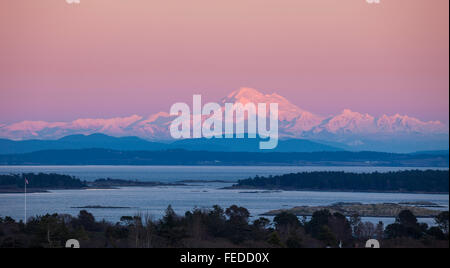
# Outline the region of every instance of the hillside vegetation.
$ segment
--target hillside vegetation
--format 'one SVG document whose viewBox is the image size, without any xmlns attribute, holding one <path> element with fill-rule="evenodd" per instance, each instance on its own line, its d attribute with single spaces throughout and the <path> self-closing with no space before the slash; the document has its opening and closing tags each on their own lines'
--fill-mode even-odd
<svg viewBox="0 0 450 268">
<path fill-rule="evenodd" d="M 344 191 L 356 191 L 395 192 L 414 192 L 437 193 L 449 193 L 449 171 L 429 170 L 424 171 L 416 170 L 410 171 L 403 171 L 383 173 L 376 172 L 372 173 L 356 173 L 334 172 L 309 172 L 266 177 L 256 177 L 251 179 L 241 180 L 232 188 L 246 189 L 253 188 L 257 189 L 300 190 Z"/>
</svg>

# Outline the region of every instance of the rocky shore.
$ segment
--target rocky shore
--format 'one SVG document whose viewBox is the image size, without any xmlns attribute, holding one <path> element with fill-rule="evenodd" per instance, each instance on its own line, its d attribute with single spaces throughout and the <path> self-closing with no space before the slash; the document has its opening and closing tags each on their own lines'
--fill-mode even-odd
<svg viewBox="0 0 450 268">
<path fill-rule="evenodd" d="M 298 216 L 312 216 L 316 212 L 322 210 L 328 210 L 332 213 L 339 213 L 345 216 L 350 216 L 357 214 L 362 217 L 396 217 L 402 210 L 410 210 L 416 217 L 425 218 L 430 218 L 435 217 L 442 211 L 428 209 L 423 207 L 395 204 L 390 203 L 376 204 L 345 203 L 339 203 L 328 206 L 305 206 L 295 207 L 291 209 L 283 210 L 273 210 L 263 214 L 265 216 L 275 216 L 283 212 L 288 212 Z"/>
</svg>

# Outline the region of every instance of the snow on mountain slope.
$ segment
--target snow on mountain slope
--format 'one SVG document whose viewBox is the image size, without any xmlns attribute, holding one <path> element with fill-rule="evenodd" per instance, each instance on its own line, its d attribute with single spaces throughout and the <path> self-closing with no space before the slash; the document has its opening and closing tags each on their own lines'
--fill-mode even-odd
<svg viewBox="0 0 450 268">
<path fill-rule="evenodd" d="M 445 125 L 438 121 L 423 122 L 418 119 L 407 116 L 397 114 L 393 116 L 382 115 L 377 121 L 377 128 L 379 131 L 391 133 L 400 132 L 430 133 L 448 133 L 448 129 Z"/>
<path fill-rule="evenodd" d="M 332 117 L 327 120 L 323 121 L 322 124 L 315 129 L 315 132 L 327 131 L 335 134 L 339 133 L 343 134 L 348 133 L 374 133 L 377 131 L 375 122 L 376 120 L 374 117 L 368 114 L 363 114 L 349 110 L 350 109 L 345 109 L 342 113 L 336 116 Z"/>
<path fill-rule="evenodd" d="M 222 100 L 222 104 L 227 103 L 241 103 L 244 105 L 250 102 L 255 104 L 260 103 L 278 103 L 280 127 L 280 131 L 294 135 L 300 135 L 302 132 L 311 130 L 322 122 L 324 118 L 320 116 L 311 113 L 302 109 L 288 101 L 287 99 L 275 93 L 265 95 L 254 89 L 248 88 L 242 88 L 241 90 L 235 91 Z"/>
<path fill-rule="evenodd" d="M 279 128 L 281 137 L 302 138 L 313 138 L 317 135 L 340 137 L 356 135 L 365 136 L 380 134 L 394 136 L 398 134 L 424 134 L 428 135 L 441 134 L 449 134 L 448 126 L 438 121 L 424 122 L 416 118 L 398 114 L 392 116 L 384 115 L 378 118 L 367 114 L 363 114 L 347 109 L 335 116 L 325 117 L 306 111 L 293 104 L 285 98 L 277 94 L 263 94 L 255 89 L 243 88 L 233 92 L 221 100 L 220 104 L 231 103 L 240 103 L 245 104 L 250 103 L 279 103 Z M 74 134 L 86 134 L 101 133 L 117 137 L 124 136 L 136 136 L 151 140 L 161 140 L 170 139 L 169 127 L 174 117 L 164 111 L 145 118 L 138 115 L 105 119 L 80 119 L 70 122 L 25 121 L 11 124 L 0 124 L 0 138 L 5 138 L 17 140 L 32 139 L 55 139 Z"/>
<path fill-rule="evenodd" d="M 53 139 L 75 134 L 92 134 L 97 133 L 110 134 L 116 136 L 124 136 L 129 134 L 129 126 L 143 119 L 142 117 L 135 115 L 129 117 L 104 119 L 80 119 L 70 122 L 58 122 L 52 123 L 41 121 L 25 121 L 0 127 L 0 137 L 16 140 L 33 139 Z"/>
</svg>

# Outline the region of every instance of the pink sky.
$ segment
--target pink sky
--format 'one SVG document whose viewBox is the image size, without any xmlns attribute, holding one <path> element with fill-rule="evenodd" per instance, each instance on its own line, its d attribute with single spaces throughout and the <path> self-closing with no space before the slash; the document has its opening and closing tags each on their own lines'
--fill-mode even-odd
<svg viewBox="0 0 450 268">
<path fill-rule="evenodd" d="M 276 92 L 302 108 L 323 115 L 335 114 L 346 108 L 375 115 L 401 113 L 427 120 L 449 121 L 449 0 L 382 0 L 380 5 L 368 5 L 365 0 L 230 0 L 225 1 L 195 0 L 81 0 L 81 4 L 68 5 L 65 0 L 10 0 L 0 2 L 0 124 L 26 120 L 67 121 L 82 117 L 110 117 L 137 114 L 145 116 L 160 111 L 167 111 L 174 102 L 191 100 L 193 93 L 202 93 L 205 99 L 216 101 L 241 87 L 254 87 L 266 93 Z"/>
</svg>

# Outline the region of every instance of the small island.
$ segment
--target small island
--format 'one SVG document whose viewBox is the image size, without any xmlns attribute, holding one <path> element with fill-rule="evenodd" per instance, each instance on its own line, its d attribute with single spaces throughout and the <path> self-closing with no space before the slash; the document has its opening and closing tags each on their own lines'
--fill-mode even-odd
<svg viewBox="0 0 450 268">
<path fill-rule="evenodd" d="M 102 189 L 108 189 L 120 187 L 148 187 L 169 186 L 185 186 L 185 184 L 181 183 L 173 183 L 151 182 L 146 182 L 135 180 L 129 180 L 113 179 L 107 178 L 109 179 L 100 179 L 96 180 L 93 182 L 88 182 L 87 184 L 89 188 Z"/>
<path fill-rule="evenodd" d="M 25 187 L 25 183 L 28 182 L 27 187 L 27 192 L 30 193 L 46 192 L 49 190 L 62 190 L 85 189 L 89 187 L 86 182 L 74 177 L 66 175 L 56 174 L 47 174 L 41 173 L 37 174 L 31 173 L 26 174 L 22 174 L 0 175 L 0 193 L 24 193 Z"/>
<path fill-rule="evenodd" d="M 179 181 L 176 183 L 180 183 L 184 184 L 189 183 L 189 184 L 194 183 L 227 183 L 232 184 L 237 183 L 237 181 L 233 181 L 219 180 L 181 180 L 183 181 Z"/>
<path fill-rule="evenodd" d="M 299 216 L 311 216 L 318 211 L 327 210 L 333 214 L 335 213 L 339 213 L 345 216 L 349 217 L 353 215 L 358 215 L 362 217 L 366 217 L 395 218 L 401 211 L 408 210 L 412 212 L 416 217 L 423 218 L 431 218 L 435 217 L 441 213 L 441 211 L 428 209 L 421 207 L 403 205 L 390 203 L 376 204 L 347 203 L 346 203 L 338 203 L 328 206 L 305 206 L 295 207 L 291 209 L 283 210 L 274 210 L 263 214 L 263 216 L 276 216 L 284 212 L 290 213 Z"/>
</svg>

